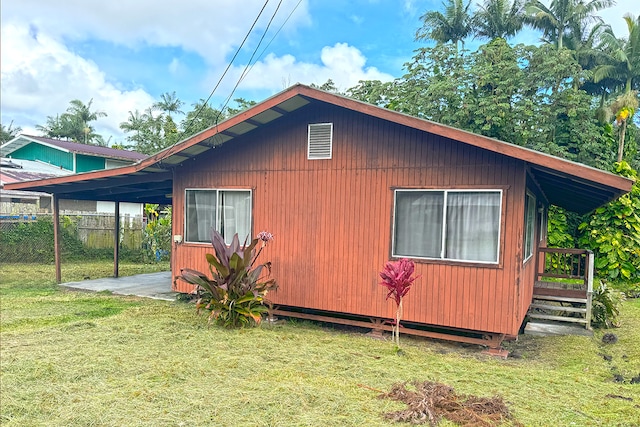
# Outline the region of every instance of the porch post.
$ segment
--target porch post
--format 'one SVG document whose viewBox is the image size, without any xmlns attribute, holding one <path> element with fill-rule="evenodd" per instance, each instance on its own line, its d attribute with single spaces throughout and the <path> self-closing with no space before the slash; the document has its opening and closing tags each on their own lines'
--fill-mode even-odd
<svg viewBox="0 0 640 427">
<path fill-rule="evenodd" d="M 53 201 L 53 221 L 54 243 L 54 255 L 55 269 L 56 281 L 59 285 L 61 282 L 61 264 L 60 237 L 59 214 L 59 198 L 54 194 L 52 195 Z"/>
<path fill-rule="evenodd" d="M 591 330 L 591 321 L 592 299 L 593 288 L 594 266 L 594 253 L 588 249 L 586 259 L 587 267 L 585 272 L 586 276 L 587 286 L 587 300 L 585 317 L 586 321 L 586 328 Z"/>
<path fill-rule="evenodd" d="M 120 202 L 116 200 L 115 205 L 114 228 L 114 276 L 116 279 L 119 275 L 119 251 L 120 229 Z"/>
</svg>

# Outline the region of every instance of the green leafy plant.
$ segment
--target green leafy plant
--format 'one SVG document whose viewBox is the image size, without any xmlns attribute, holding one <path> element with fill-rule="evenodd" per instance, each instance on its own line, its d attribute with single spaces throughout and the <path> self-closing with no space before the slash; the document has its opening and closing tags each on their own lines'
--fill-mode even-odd
<svg viewBox="0 0 640 427">
<path fill-rule="evenodd" d="M 147 219 L 147 224 L 144 230 L 143 247 L 145 250 L 145 258 L 150 261 L 158 262 L 170 259 L 171 250 L 172 216 L 172 207 L 167 207 L 158 213 L 159 205 L 155 204 L 146 204 L 144 209 Z"/>
<path fill-rule="evenodd" d="M 277 282 L 271 278 L 267 278 L 271 272 L 271 262 L 255 265 L 257 259 L 262 251 L 273 238 L 273 234 L 263 231 L 247 245 L 246 241 L 242 246 L 239 242 L 238 235 L 234 235 L 231 244 L 227 246 L 221 234 L 213 229 L 211 239 L 215 254 L 205 254 L 210 269 L 211 279 L 205 274 L 195 270 L 186 268 L 181 270 L 181 275 L 176 278 L 196 286 L 198 296 L 196 307 L 199 313 L 202 309 L 209 311 L 209 321 L 225 327 L 236 327 L 257 325 L 261 323 L 262 317 L 271 306 L 271 302 L 265 298 L 268 292 L 277 289 Z M 260 247 L 255 251 L 259 243 Z"/>
<path fill-rule="evenodd" d="M 640 281 L 640 184 L 637 179 L 637 173 L 624 161 L 616 164 L 616 172 L 635 181 L 631 191 L 605 206 L 598 208 L 586 221 L 579 225 L 579 229 L 582 233 L 579 243 L 584 247 L 594 251 L 596 269 L 599 276 L 614 281 L 623 281 L 636 282 Z"/>
<path fill-rule="evenodd" d="M 599 286 L 594 290 L 592 298 L 592 325 L 599 328 L 610 328 L 619 326 L 618 318 L 621 304 L 625 299 L 624 294 L 608 286 L 604 281 L 600 281 Z"/>
<path fill-rule="evenodd" d="M 385 268 L 379 274 L 382 280 L 379 284 L 389 290 L 385 299 L 393 298 L 397 305 L 395 321 L 393 323 L 393 338 L 398 350 L 400 346 L 399 339 L 399 331 L 403 308 L 402 304 L 404 296 L 407 294 L 417 277 L 413 277 L 415 266 L 412 261 L 403 258 L 396 262 L 390 262 L 386 263 Z"/>
</svg>

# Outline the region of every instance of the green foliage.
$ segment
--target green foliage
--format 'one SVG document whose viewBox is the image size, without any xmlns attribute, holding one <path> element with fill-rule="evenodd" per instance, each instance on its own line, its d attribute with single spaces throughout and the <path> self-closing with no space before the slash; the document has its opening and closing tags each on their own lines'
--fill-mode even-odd
<svg viewBox="0 0 640 427">
<path fill-rule="evenodd" d="M 277 289 L 277 285 L 274 279 L 261 276 L 266 269 L 268 277 L 271 270 L 271 263 L 269 262 L 255 266 L 254 265 L 262 250 L 273 237 L 270 233 L 262 232 L 248 244 L 240 245 L 237 232 L 234 236 L 231 244 L 227 246 L 221 234 L 212 229 L 212 244 L 216 255 L 210 254 L 205 255 L 210 269 L 211 279 L 206 274 L 190 269 L 184 268 L 176 280 L 182 280 L 197 287 L 197 291 L 199 298 L 196 303 L 197 311 L 204 309 L 210 311 L 209 320 L 225 327 L 236 327 L 258 325 L 271 304 L 266 298 L 267 292 Z M 257 253 L 255 249 L 260 241 L 261 245 Z"/>
<path fill-rule="evenodd" d="M 578 227 L 582 233 L 579 242 L 583 247 L 593 250 L 595 257 L 595 266 L 598 276 L 613 281 L 619 281 L 640 282 L 640 185 L 637 179 L 637 173 L 625 162 L 616 163 L 617 173 L 635 180 L 632 191 L 607 205 L 599 208 Z"/>
<path fill-rule="evenodd" d="M 567 211 L 565 209 L 555 206 L 550 206 L 548 211 L 547 234 L 547 242 L 549 247 L 556 248 L 575 248 L 575 241 L 574 236 L 569 224 Z"/>
<path fill-rule="evenodd" d="M 48 264 L 54 262 L 54 237 L 53 222 L 50 216 L 39 217 L 36 221 L 15 223 L 3 223 L 0 235 L 0 261 L 5 262 L 27 262 Z M 60 220 L 61 256 L 64 261 L 77 260 L 86 260 L 113 259 L 113 248 L 89 248 L 78 237 L 78 225 L 77 218 L 70 216 L 62 216 Z M 121 260 L 136 262 L 142 261 L 142 251 L 125 247 L 121 247 L 119 255 Z"/>
<path fill-rule="evenodd" d="M 154 262 L 166 261 L 170 259 L 172 246 L 171 238 L 172 234 L 172 207 L 167 207 L 158 213 L 159 205 L 155 204 L 146 204 L 144 209 L 147 217 L 147 224 L 144 230 L 143 243 L 143 247 L 145 250 L 145 260 Z"/>
<path fill-rule="evenodd" d="M 593 326 L 600 328 L 610 328 L 619 326 L 619 322 L 618 318 L 620 313 L 620 307 L 625 298 L 624 294 L 607 286 L 606 282 L 601 281 L 598 287 L 594 291 L 592 297 L 592 318 L 591 322 Z"/>
<path fill-rule="evenodd" d="M 13 126 L 13 121 L 11 121 L 8 126 L 3 125 L 5 124 L 0 124 L 0 145 L 5 143 L 16 137 L 22 130 L 22 128 L 18 126 L 17 127 Z"/>
<path fill-rule="evenodd" d="M 94 145 L 106 146 L 107 144 L 101 136 L 95 133 L 95 129 L 90 123 L 101 117 L 106 117 L 107 113 L 100 111 L 92 111 L 91 108 L 93 100 L 92 99 L 85 105 L 81 100 L 75 99 L 70 101 L 70 105 L 65 113 L 59 114 L 55 116 L 48 116 L 46 124 L 35 127 L 46 136 L 53 138 L 60 138 L 73 141 L 79 143 Z"/>
</svg>

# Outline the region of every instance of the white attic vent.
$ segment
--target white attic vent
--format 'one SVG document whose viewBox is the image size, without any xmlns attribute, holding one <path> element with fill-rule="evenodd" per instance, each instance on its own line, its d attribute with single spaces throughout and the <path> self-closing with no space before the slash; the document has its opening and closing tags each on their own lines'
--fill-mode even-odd
<svg viewBox="0 0 640 427">
<path fill-rule="evenodd" d="M 332 159 L 332 133 L 333 123 L 320 123 L 318 124 L 309 124 L 308 129 L 308 159 L 312 160 L 317 159 Z"/>
</svg>

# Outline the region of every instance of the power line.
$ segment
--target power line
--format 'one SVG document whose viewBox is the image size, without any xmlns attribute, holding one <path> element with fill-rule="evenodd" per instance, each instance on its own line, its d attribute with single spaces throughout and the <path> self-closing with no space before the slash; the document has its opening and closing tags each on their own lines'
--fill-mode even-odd
<svg viewBox="0 0 640 427">
<path fill-rule="evenodd" d="M 293 8 L 285 20 L 265 47 L 258 57 L 258 59 L 262 57 L 268 48 L 291 17 L 300 4 L 301 4 L 302 0 L 299 0 L 295 7 Z M 241 80 L 250 72 L 255 64 L 255 62 L 249 69 L 247 72 L 242 75 Z"/>
<path fill-rule="evenodd" d="M 268 4 L 269 0 L 266 0 L 263 6 L 237 50 L 218 81 L 206 100 L 201 106 L 198 110 L 185 129 L 182 133 L 187 134 L 191 126 L 205 107 L 207 106 L 209 101 L 221 83 L 224 77 L 230 69 L 232 64 L 238 55 L 259 19 Z M 217 117 L 216 120 L 217 123 Z"/>
<path fill-rule="evenodd" d="M 258 43 L 239 78 L 228 97 L 226 99 L 221 109 L 220 110 L 220 114 L 222 114 L 227 106 L 235 91 L 248 72 L 249 67 L 254 57 L 266 35 L 282 3 L 282 0 L 280 0 L 265 29 Z"/>
</svg>

